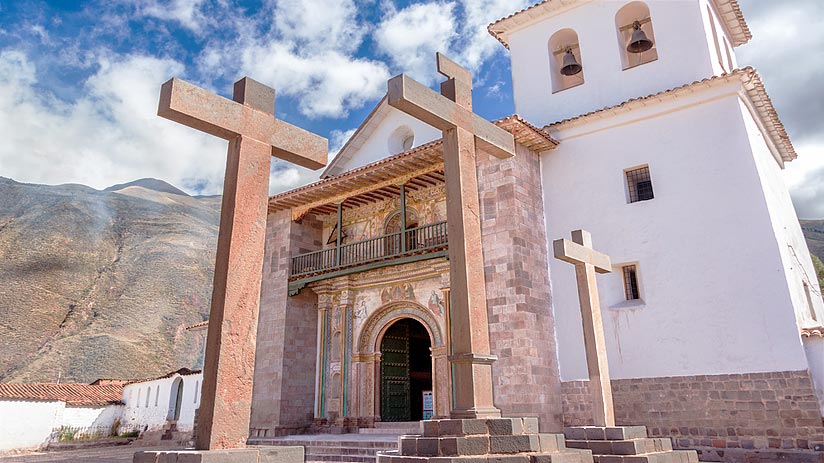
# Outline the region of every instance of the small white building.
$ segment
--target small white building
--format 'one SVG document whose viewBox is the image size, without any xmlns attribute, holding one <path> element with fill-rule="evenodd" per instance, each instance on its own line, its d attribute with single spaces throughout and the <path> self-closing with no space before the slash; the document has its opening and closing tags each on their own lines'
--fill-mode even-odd
<svg viewBox="0 0 824 463">
<path fill-rule="evenodd" d="M 193 429 L 195 413 L 200 404 L 200 392 L 202 381 L 202 373 L 198 370 L 191 370 L 184 368 L 159 377 L 145 380 L 133 381 L 125 385 L 122 392 L 122 400 L 125 405 L 120 423 L 125 427 L 135 427 L 143 431 L 156 431 L 161 429 L 168 423 L 174 423 L 178 431 L 190 433 Z"/>
<path fill-rule="evenodd" d="M 122 382 L 94 383 L 96 384 L 61 384 L 45 383 L 23 384 L 0 384 L 0 452 L 12 450 L 39 449 L 50 443 L 62 427 L 66 431 L 66 438 L 73 438 L 76 433 L 105 437 L 118 432 L 118 424 L 123 408 L 121 398 L 123 389 Z"/>
</svg>

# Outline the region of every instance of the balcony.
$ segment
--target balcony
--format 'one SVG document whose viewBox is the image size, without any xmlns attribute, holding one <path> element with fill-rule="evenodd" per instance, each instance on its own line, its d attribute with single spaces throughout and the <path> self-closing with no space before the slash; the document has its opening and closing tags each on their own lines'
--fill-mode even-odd
<svg viewBox="0 0 824 463">
<path fill-rule="evenodd" d="M 295 294 L 307 283 L 333 277 L 391 265 L 445 256 L 448 247 L 447 230 L 447 223 L 444 221 L 409 229 L 405 231 L 383 235 L 365 240 L 346 244 L 340 246 L 298 255 L 292 258 L 290 272 L 290 294 Z"/>
</svg>

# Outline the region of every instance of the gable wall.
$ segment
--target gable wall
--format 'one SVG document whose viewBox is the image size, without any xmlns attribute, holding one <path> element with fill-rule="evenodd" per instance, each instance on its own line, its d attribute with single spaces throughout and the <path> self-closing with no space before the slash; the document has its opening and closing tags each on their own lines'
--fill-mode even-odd
<svg viewBox="0 0 824 463">
<path fill-rule="evenodd" d="M 400 152 L 391 150 L 389 141 L 394 131 L 402 126 L 407 126 L 414 132 L 414 147 L 433 141 L 441 137 L 441 132 L 425 123 L 394 108 L 388 107 L 381 108 L 375 116 L 377 120 L 366 120 L 361 133 L 356 135 L 363 144 L 357 148 L 351 147 L 351 151 L 346 153 L 347 159 L 343 159 L 329 174 L 336 175 L 369 164 Z"/>
</svg>

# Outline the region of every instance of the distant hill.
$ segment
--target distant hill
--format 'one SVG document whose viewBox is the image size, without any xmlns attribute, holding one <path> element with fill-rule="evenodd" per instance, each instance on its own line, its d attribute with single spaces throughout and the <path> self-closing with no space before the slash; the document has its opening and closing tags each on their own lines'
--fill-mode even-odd
<svg viewBox="0 0 824 463">
<path fill-rule="evenodd" d="M 208 315 L 221 197 L 195 198 L 160 180 L 144 179 L 100 191 L 80 185 L 50 186 L 18 183 L 0 176 L 0 362 L 0 382 L 56 381 L 59 374 L 63 381 L 89 382 L 99 377 L 118 378 L 150 377 L 183 367 L 196 367 L 201 347 L 196 335 L 183 331 L 183 327 L 206 319 Z"/>
<path fill-rule="evenodd" d="M 127 183 L 114 185 L 107 188 L 103 191 L 118 191 L 126 189 L 130 187 L 141 187 L 147 190 L 149 190 L 183 196 L 189 196 L 188 194 L 168 183 L 161 180 L 150 178 L 143 178 Z"/>
<path fill-rule="evenodd" d="M 813 256 L 813 261 L 819 281 L 821 287 L 824 288 L 824 263 L 821 262 L 824 258 L 824 218 L 817 220 L 801 220 L 800 223 L 810 251 Z"/>
</svg>

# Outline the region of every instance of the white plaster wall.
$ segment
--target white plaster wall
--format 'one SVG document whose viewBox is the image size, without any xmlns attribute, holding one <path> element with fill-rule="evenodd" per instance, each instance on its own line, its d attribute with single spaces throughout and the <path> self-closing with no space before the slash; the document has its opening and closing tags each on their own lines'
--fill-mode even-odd
<svg viewBox="0 0 824 463">
<path fill-rule="evenodd" d="M 49 438 L 53 429 L 60 426 L 65 403 L 57 401 L 37 401 L 7 400 L 0 400 L 0 451 L 19 449 L 29 449 L 38 448 L 48 443 Z"/>
<path fill-rule="evenodd" d="M 105 430 L 109 429 L 115 421 L 121 417 L 124 407 L 121 405 L 111 405 L 100 407 L 80 407 L 67 405 L 64 410 L 61 425 L 63 426 L 87 428 L 88 427 L 101 427 Z"/>
<path fill-rule="evenodd" d="M 361 147 L 357 149 L 350 159 L 342 163 L 338 168 L 337 172 L 343 172 L 357 168 L 398 153 L 390 152 L 388 141 L 393 131 L 399 127 L 405 125 L 412 129 L 414 133 L 414 139 L 413 148 L 440 138 L 442 132 L 409 115 L 391 107 L 387 107 L 381 111 L 387 111 L 384 119 L 378 123 Z"/>
<path fill-rule="evenodd" d="M 783 272 L 786 278 L 799 327 L 820 326 L 824 320 L 824 301 L 821 296 L 821 291 L 808 247 L 801 228 L 788 190 L 782 179 L 780 167 L 770 151 L 768 146 L 747 106 L 742 102 L 740 108 L 751 143 L 758 173 L 763 186 L 766 202 L 770 215 L 772 227 L 784 267 Z M 811 299 L 813 307 L 811 312 L 804 287 L 805 282 L 809 285 Z"/>
<path fill-rule="evenodd" d="M 807 369 L 782 260 L 736 92 L 740 85 L 734 83 L 722 88 L 713 89 L 554 133 L 561 143 L 560 147 L 541 156 L 548 239 L 568 238 L 571 230 L 583 228 L 592 232 L 595 248 L 610 255 L 614 265 L 637 261 L 642 305 L 626 306 L 620 272 L 598 276 L 610 368 L 613 378 L 624 378 L 798 370 Z M 574 271 L 571 265 L 552 258 L 550 266 L 561 374 L 564 380 L 583 379 L 587 376 Z M 649 164 L 655 199 L 627 205 L 624 169 Z"/>
<path fill-rule="evenodd" d="M 516 30 L 510 36 L 510 43 L 515 111 L 533 124 L 540 126 L 620 103 L 629 99 L 654 93 L 712 76 L 721 72 L 715 53 L 706 7 L 707 0 L 672 1 L 668 0 L 652 0 L 647 2 L 655 34 L 658 60 L 622 71 L 620 47 L 615 26 L 615 13 L 629 2 L 596 0 L 591 2 L 583 2 Z M 578 35 L 585 84 L 553 94 L 550 81 L 550 53 L 547 42 L 555 32 L 565 28 L 572 28 Z M 725 34 L 723 28 L 719 27 L 719 34 Z"/>
<path fill-rule="evenodd" d="M 124 387 L 123 396 L 123 401 L 126 405 L 123 412 L 122 425 L 138 427 L 142 429 L 155 430 L 161 429 L 166 423 L 170 411 L 173 407 L 172 386 L 176 378 L 182 378 L 184 389 L 182 399 L 180 418 L 177 423 L 177 429 L 181 431 L 191 431 L 193 426 L 194 414 L 200 403 L 200 387 L 202 383 L 202 373 L 184 376 L 176 375 L 168 378 L 129 384 Z M 146 392 L 150 390 L 150 395 L 148 407 L 146 405 Z M 140 400 L 138 403 L 138 389 L 140 392 Z"/>
<path fill-rule="evenodd" d="M 824 337 L 818 336 L 802 337 L 809 366 L 809 370 L 814 383 L 814 387 L 819 403 L 822 414 L 824 414 Z"/>
</svg>

